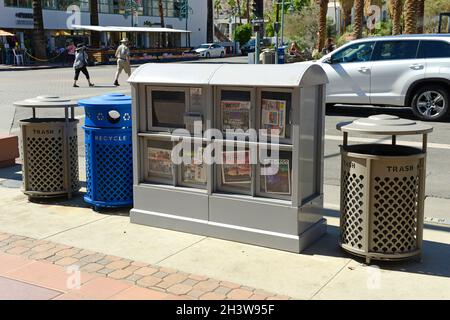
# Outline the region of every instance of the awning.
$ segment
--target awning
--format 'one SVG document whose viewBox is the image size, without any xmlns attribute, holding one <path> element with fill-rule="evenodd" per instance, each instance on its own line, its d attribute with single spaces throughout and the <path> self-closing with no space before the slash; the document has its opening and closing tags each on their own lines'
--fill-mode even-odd
<svg viewBox="0 0 450 320">
<path fill-rule="evenodd" d="M 0 36 L 14 36 L 14 34 L 10 33 L 0 29 Z"/>
<path fill-rule="evenodd" d="M 174 29 L 170 28 L 152 27 L 134 27 L 112 26 L 101 26 L 81 25 L 72 25 L 73 29 L 86 30 L 102 32 L 156 32 L 163 33 L 161 32 L 172 33 L 190 33 L 191 31 L 186 30 Z"/>
</svg>

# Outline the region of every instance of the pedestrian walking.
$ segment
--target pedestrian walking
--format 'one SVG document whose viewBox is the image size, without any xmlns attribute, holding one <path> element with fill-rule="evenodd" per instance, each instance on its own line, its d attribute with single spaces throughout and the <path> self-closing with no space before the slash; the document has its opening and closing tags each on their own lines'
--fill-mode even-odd
<svg viewBox="0 0 450 320">
<path fill-rule="evenodd" d="M 90 80 L 90 76 L 88 71 L 87 68 L 88 60 L 88 56 L 85 50 L 85 48 L 82 44 L 78 44 L 76 49 L 75 60 L 73 66 L 73 67 L 75 71 L 74 82 L 73 87 L 79 87 L 77 84 L 80 72 L 81 72 L 85 75 L 87 80 L 90 87 L 93 87 L 94 85 Z"/>
<path fill-rule="evenodd" d="M 67 57 L 69 59 L 68 63 L 72 65 L 75 59 L 76 47 L 73 42 L 70 42 L 68 46 L 66 47 Z"/>
<path fill-rule="evenodd" d="M 119 86 L 118 80 L 120 75 L 123 69 L 128 75 L 129 76 L 131 76 L 130 57 L 130 51 L 127 45 L 128 44 L 128 40 L 126 38 L 121 40 L 121 44 L 117 49 L 115 55 L 115 56 L 117 60 L 117 70 L 116 72 L 114 85 Z"/>
</svg>

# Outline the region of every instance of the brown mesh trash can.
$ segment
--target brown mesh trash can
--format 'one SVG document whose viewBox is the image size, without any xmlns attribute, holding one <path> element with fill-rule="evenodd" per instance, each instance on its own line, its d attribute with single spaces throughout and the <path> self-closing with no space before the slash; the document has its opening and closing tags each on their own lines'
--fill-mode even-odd
<svg viewBox="0 0 450 320">
<path fill-rule="evenodd" d="M 38 97 L 14 103 L 16 106 L 29 107 L 33 109 L 33 118 L 20 120 L 21 133 L 20 138 L 20 152 L 22 161 L 23 183 L 23 192 L 31 198 L 44 198 L 66 196 L 70 198 L 72 194 L 79 191 L 78 150 L 77 128 L 78 120 L 74 118 L 74 107 L 78 104 L 70 100 L 57 97 L 45 96 Z M 64 118 L 36 118 L 36 108 L 64 108 L 65 112 Z M 72 113 L 69 117 L 69 108 Z"/>
<path fill-rule="evenodd" d="M 365 258 L 368 264 L 371 259 L 380 260 L 398 260 L 413 257 L 420 257 L 421 251 L 424 214 L 426 148 L 427 140 L 427 133 L 432 131 L 432 127 L 392 116 L 380 115 L 354 121 L 353 123 L 341 123 L 336 127 L 344 133 L 344 143 L 341 147 L 341 212 L 340 227 L 341 231 L 340 244 L 345 251 Z M 362 134 L 383 135 L 392 135 L 392 144 L 374 144 L 348 145 L 348 132 L 357 132 Z M 397 135 L 422 134 L 423 138 L 422 148 L 397 145 L 396 140 Z"/>
</svg>

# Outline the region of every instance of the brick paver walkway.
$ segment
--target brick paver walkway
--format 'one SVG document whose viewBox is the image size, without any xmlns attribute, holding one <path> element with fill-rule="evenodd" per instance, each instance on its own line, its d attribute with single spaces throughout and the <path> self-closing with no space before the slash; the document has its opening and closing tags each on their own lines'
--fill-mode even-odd
<svg viewBox="0 0 450 320">
<path fill-rule="evenodd" d="M 54 299 L 187 299 L 223 300 L 228 299 L 238 300 L 245 299 L 258 300 L 289 299 L 289 297 L 277 295 L 264 291 L 234 283 L 209 278 L 204 276 L 185 273 L 174 269 L 133 261 L 118 257 L 59 244 L 44 240 L 39 240 L 21 236 L 4 233 L 0 233 L 0 276 L 61 292 Z M 71 273 L 74 267 L 81 271 L 80 275 L 81 285 L 79 289 L 69 289 L 68 283 Z"/>
</svg>

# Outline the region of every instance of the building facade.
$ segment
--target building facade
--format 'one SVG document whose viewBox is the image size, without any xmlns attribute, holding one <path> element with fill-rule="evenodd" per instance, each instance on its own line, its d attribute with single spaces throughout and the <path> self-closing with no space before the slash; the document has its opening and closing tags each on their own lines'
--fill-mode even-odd
<svg viewBox="0 0 450 320">
<path fill-rule="evenodd" d="M 43 0 L 43 13 L 44 27 L 50 49 L 58 47 L 63 38 L 86 36 L 83 32 L 71 29 L 72 24 L 90 25 L 89 0 Z M 172 46 L 196 46 L 206 41 L 207 21 L 207 13 L 206 0 L 163 0 L 163 4 L 166 27 L 192 31 L 189 38 L 179 34 L 174 37 Z M 160 26 L 160 21 L 158 5 L 158 0 L 98 0 L 100 26 L 136 26 L 143 27 Z M 22 46 L 26 46 L 31 37 L 33 26 L 32 0 L 0 0 L 0 28 L 15 34 L 17 43 Z M 146 43 L 152 46 L 156 45 L 142 36 L 141 43 Z M 189 7 L 186 11 L 186 1 Z M 109 40 L 102 37 L 102 41 Z"/>
</svg>

